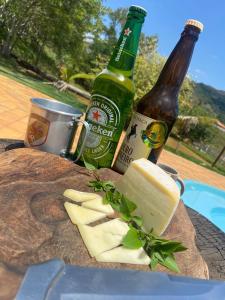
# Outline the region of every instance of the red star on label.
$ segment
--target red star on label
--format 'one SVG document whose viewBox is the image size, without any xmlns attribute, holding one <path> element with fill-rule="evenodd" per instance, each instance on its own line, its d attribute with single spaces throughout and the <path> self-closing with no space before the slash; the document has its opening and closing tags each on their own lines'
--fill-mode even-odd
<svg viewBox="0 0 225 300">
<path fill-rule="evenodd" d="M 132 31 L 131 31 L 129 27 L 128 28 L 124 30 L 124 35 L 129 36 Z"/>
<path fill-rule="evenodd" d="M 92 112 L 93 116 L 93 120 L 94 118 L 97 122 L 99 119 L 100 116 L 101 118 L 101 113 L 100 115 L 98 111 L 94 111 L 96 112 Z"/>
</svg>

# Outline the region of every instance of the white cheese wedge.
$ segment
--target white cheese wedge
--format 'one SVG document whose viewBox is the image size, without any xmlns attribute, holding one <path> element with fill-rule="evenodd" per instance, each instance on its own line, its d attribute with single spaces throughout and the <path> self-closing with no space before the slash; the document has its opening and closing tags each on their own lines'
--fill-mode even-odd
<svg viewBox="0 0 225 300">
<path fill-rule="evenodd" d="M 85 208 L 65 201 L 64 206 L 73 224 L 88 224 L 97 221 L 106 217 L 106 214 Z"/>
<path fill-rule="evenodd" d="M 96 260 L 100 262 L 104 262 L 123 263 L 135 264 L 144 265 L 149 265 L 150 261 L 149 257 L 145 252 L 143 248 L 135 249 L 129 249 L 122 246 L 113 249 L 109 251 L 107 251 L 96 256 Z"/>
<path fill-rule="evenodd" d="M 125 236 L 129 229 L 129 227 L 127 223 L 118 218 L 112 220 L 111 221 L 105 222 L 101 224 L 95 226 L 94 228 L 99 229 L 100 229 L 105 232 L 111 233 L 112 234 L 116 234 L 120 235 Z"/>
<path fill-rule="evenodd" d="M 100 198 L 88 201 L 82 203 L 82 206 L 87 208 L 102 212 L 106 213 L 108 215 L 112 215 L 114 212 L 113 208 L 108 204 L 103 204 L 103 200 L 102 197 Z"/>
<path fill-rule="evenodd" d="M 72 189 L 69 189 L 65 190 L 63 195 L 68 198 L 76 202 L 81 202 L 93 200 L 97 199 L 101 199 L 102 197 L 100 195 L 93 193 L 83 192 Z"/>
<path fill-rule="evenodd" d="M 136 160 L 132 162 L 126 172 L 122 177 L 120 181 L 117 182 L 116 186 L 120 193 L 122 193 L 132 201 L 136 203 L 137 207 L 135 214 L 139 215 L 143 218 L 144 228 L 148 231 L 153 228 L 154 232 L 159 235 L 163 233 L 169 224 L 171 219 L 174 214 L 179 202 L 180 194 L 179 190 L 174 180 L 160 168 L 146 159 L 142 158 L 143 159 Z"/>
<path fill-rule="evenodd" d="M 78 228 L 80 232 L 82 238 L 86 246 L 91 257 L 93 257 L 100 254 L 105 251 L 109 250 L 116 247 L 120 245 L 123 239 L 123 235 L 117 235 L 105 232 L 100 229 L 86 225 L 78 224 Z"/>
</svg>

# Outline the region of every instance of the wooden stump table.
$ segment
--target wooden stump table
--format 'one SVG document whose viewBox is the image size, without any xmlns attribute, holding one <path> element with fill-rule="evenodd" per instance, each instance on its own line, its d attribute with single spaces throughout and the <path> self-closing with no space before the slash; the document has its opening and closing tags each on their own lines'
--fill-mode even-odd
<svg viewBox="0 0 225 300">
<path fill-rule="evenodd" d="M 63 205 L 67 199 L 62 195 L 65 189 L 72 188 L 84 191 L 91 191 L 86 185 L 92 178 L 87 170 L 57 156 L 51 154 L 30 149 L 16 149 L 0 154 L 0 300 L 13 299 L 17 291 L 26 270 L 29 265 L 45 261 L 54 258 L 61 258 L 67 263 L 82 266 L 90 266 L 102 268 L 123 268 L 150 271 L 147 266 L 113 263 L 99 263 L 90 257 L 75 225 L 71 223 Z M 177 261 L 183 275 L 201 278 L 208 278 L 208 268 L 195 246 L 195 231 L 181 200 L 175 215 L 164 236 L 171 239 L 176 239 L 183 242 L 189 249 L 176 255 Z M 121 176 L 109 169 L 102 169 L 98 172 L 103 179 L 116 181 Z M 156 271 L 168 271 L 160 267 Z"/>
</svg>

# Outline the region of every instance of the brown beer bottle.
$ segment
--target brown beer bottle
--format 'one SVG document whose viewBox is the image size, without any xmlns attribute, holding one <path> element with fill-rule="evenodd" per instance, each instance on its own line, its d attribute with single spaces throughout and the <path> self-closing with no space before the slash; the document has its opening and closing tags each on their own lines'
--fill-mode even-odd
<svg viewBox="0 0 225 300">
<path fill-rule="evenodd" d="M 114 165 L 113 169 L 121 173 L 125 172 L 131 161 L 144 157 L 147 158 L 154 163 L 156 163 L 170 133 L 178 115 L 178 94 L 188 69 L 191 59 L 195 44 L 198 39 L 199 34 L 203 29 L 203 24 L 195 20 L 189 19 L 186 23 L 180 39 L 166 62 L 155 85 L 150 92 L 145 95 L 138 103 L 136 112 L 134 113 L 126 133 L 126 135 Z"/>
</svg>

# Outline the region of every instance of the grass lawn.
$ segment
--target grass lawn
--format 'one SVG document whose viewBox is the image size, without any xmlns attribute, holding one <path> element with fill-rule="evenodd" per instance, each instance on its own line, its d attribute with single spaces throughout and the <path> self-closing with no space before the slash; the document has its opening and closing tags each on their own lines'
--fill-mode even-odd
<svg viewBox="0 0 225 300">
<path fill-rule="evenodd" d="M 0 58 L 0 74 L 1 74 L 12 79 L 16 81 L 32 88 L 40 92 L 45 94 L 50 97 L 68 104 L 72 106 L 79 107 L 84 112 L 87 104 L 82 98 L 80 98 L 74 94 L 67 91 L 61 92 L 58 89 L 51 85 L 47 84 L 43 81 L 32 76 L 28 74 L 26 74 L 26 70 L 23 69 L 17 66 L 15 62 L 12 60 L 7 60 L 1 57 Z"/>
</svg>

